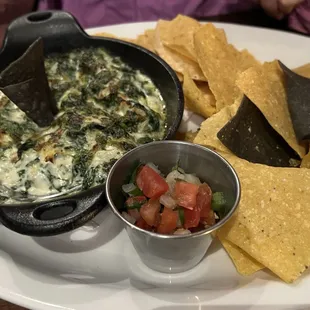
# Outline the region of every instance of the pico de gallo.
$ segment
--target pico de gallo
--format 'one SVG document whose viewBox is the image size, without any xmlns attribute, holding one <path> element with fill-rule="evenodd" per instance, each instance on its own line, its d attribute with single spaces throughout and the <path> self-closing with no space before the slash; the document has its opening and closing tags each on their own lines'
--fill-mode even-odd
<svg viewBox="0 0 310 310">
<path fill-rule="evenodd" d="M 213 193 L 208 183 L 202 182 L 196 175 L 187 173 L 177 165 L 171 171 L 166 177 L 160 172 L 159 168 L 152 163 L 138 165 L 130 177 L 129 183 L 123 185 L 122 189 L 126 197 L 125 205 L 122 214 L 128 221 L 143 229 L 162 234 L 172 234 L 179 235 L 190 234 L 207 228 L 215 224 L 225 213 L 226 200 L 223 192 L 217 192 Z"/>
</svg>

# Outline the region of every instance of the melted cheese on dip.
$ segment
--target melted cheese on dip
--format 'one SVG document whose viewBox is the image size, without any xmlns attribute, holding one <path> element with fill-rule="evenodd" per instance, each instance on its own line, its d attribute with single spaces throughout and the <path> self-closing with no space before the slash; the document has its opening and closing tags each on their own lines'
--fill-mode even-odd
<svg viewBox="0 0 310 310">
<path fill-rule="evenodd" d="M 45 60 L 46 71 L 48 76 L 50 87 L 57 101 L 59 112 L 51 126 L 47 128 L 40 128 L 34 123 L 12 102 L 2 93 L 0 93 L 0 183 L 17 191 L 28 193 L 34 195 L 46 195 L 59 192 L 65 192 L 69 189 L 78 185 L 82 185 L 84 189 L 104 183 L 110 168 L 116 160 L 129 150 L 140 144 L 162 139 L 165 135 L 166 121 L 165 104 L 159 91 L 151 80 L 146 75 L 122 62 L 120 58 L 113 57 L 101 49 L 90 49 L 76 50 L 66 54 L 54 55 Z M 0 194 L 1 203 L 11 203 L 15 201 Z"/>
</svg>

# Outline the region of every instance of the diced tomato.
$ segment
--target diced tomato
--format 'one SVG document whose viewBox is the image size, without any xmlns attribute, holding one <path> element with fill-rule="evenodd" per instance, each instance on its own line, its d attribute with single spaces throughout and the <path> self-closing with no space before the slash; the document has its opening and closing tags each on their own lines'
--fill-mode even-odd
<svg viewBox="0 0 310 310">
<path fill-rule="evenodd" d="M 205 229 L 205 225 L 201 223 L 198 223 L 200 224 L 196 227 L 190 228 L 189 230 L 193 233 L 201 231 Z"/>
<path fill-rule="evenodd" d="M 146 230 L 151 231 L 152 229 L 152 227 L 146 223 L 146 221 L 141 217 L 142 218 L 138 219 L 135 225 L 140 228 Z"/>
<path fill-rule="evenodd" d="M 188 209 L 193 210 L 196 204 L 196 197 L 199 189 L 199 185 L 194 184 L 181 181 L 177 182 L 175 186 L 175 190 L 174 194 L 177 201 L 178 205 Z"/>
<path fill-rule="evenodd" d="M 158 200 L 154 199 L 151 199 L 141 207 L 140 212 L 141 217 L 145 220 L 148 225 L 156 227 L 159 224 L 160 220 L 160 204 Z"/>
<path fill-rule="evenodd" d="M 131 197 L 126 200 L 126 203 L 125 203 L 128 209 L 138 208 L 142 206 L 143 204 L 147 202 L 147 198 L 144 196 L 138 196 L 134 197 Z"/>
<path fill-rule="evenodd" d="M 199 210 L 196 204 L 193 209 L 194 210 L 191 210 L 184 208 L 184 228 L 186 229 L 193 228 L 198 226 L 200 221 L 200 208 Z"/>
<path fill-rule="evenodd" d="M 215 224 L 215 215 L 213 210 L 210 210 L 207 216 L 203 218 L 200 219 L 200 220 L 203 224 L 207 224 L 207 225 L 211 226 Z"/>
<path fill-rule="evenodd" d="M 159 198 L 160 196 L 168 191 L 169 187 L 167 183 L 163 177 L 158 174 L 158 173 L 148 166 L 145 165 L 138 173 L 136 181 L 137 185 L 147 198 Z"/>
<path fill-rule="evenodd" d="M 161 218 L 159 226 L 157 228 L 157 232 L 160 233 L 164 234 L 168 234 L 172 232 L 176 229 L 177 225 L 178 217 L 178 213 L 166 207 L 165 207 L 161 215 Z"/>
<path fill-rule="evenodd" d="M 212 191 L 208 184 L 204 183 L 203 184 L 199 186 L 199 188 L 196 201 L 197 207 L 200 211 L 200 216 L 203 222 L 206 218 L 208 218 L 210 213 L 211 207 Z"/>
</svg>

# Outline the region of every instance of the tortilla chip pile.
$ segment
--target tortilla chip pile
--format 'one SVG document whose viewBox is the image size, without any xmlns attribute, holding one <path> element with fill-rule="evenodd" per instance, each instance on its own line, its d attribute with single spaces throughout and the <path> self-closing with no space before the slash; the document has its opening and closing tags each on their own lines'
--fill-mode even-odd
<svg viewBox="0 0 310 310">
<path fill-rule="evenodd" d="M 218 152 L 230 162 L 238 174 L 242 190 L 240 205 L 232 219 L 220 229 L 217 236 L 234 263 L 239 273 L 249 275 L 265 267 L 288 283 L 295 281 L 310 265 L 310 154 L 309 150 L 310 130 L 310 64 L 291 70 L 277 60 L 269 63 L 261 63 L 246 50 L 238 50 L 228 42 L 224 31 L 211 24 L 202 24 L 188 17 L 179 15 L 172 21 L 159 20 L 155 29 L 149 30 L 131 41 L 156 53 L 166 61 L 176 72 L 183 85 L 186 108 L 206 118 L 197 133 L 178 134 L 177 138 L 210 147 Z"/>
</svg>

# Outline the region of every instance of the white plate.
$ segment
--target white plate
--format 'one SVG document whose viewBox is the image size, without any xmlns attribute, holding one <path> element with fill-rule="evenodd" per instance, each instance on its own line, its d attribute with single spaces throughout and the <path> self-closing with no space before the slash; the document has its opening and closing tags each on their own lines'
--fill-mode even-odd
<svg viewBox="0 0 310 310">
<path fill-rule="evenodd" d="M 55 237 L 43 238 L 33 238 L 19 235 L 0 226 L 0 297 L 28 308 L 44 310 L 51 309 L 81 309 L 94 310 L 98 309 L 111 310 L 117 309 L 136 310 L 196 310 L 200 309 L 233 310 L 255 309 L 259 310 L 276 309 L 309 309 L 310 303 L 309 295 L 310 275 L 305 275 L 295 285 L 287 285 L 265 272 L 260 272 L 251 277 L 242 277 L 237 274 L 233 265 L 223 249 L 216 243 L 211 246 L 208 258 L 191 271 L 176 275 L 159 274 L 148 269 L 141 263 L 120 224 L 108 209 L 97 216 L 96 221 L 101 225 L 97 227 L 86 226 L 74 232 Z M 259 60 L 271 60 L 278 58 L 291 68 L 310 61 L 310 41 L 307 37 L 263 29 L 225 24 L 218 24 L 226 30 L 229 40 L 239 48 L 248 48 Z M 134 37 L 148 28 L 154 27 L 155 23 L 138 23 L 93 29 L 88 32 L 93 33 L 105 31 L 125 37 Z M 201 119 L 189 113 L 185 115 L 190 125 L 183 123 L 183 129 L 194 126 Z"/>
</svg>

